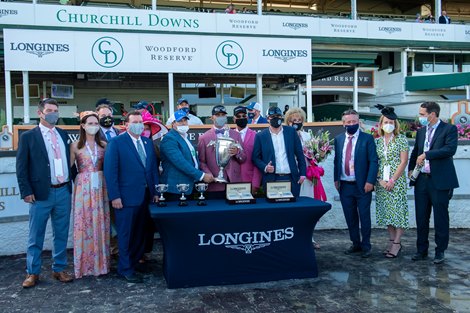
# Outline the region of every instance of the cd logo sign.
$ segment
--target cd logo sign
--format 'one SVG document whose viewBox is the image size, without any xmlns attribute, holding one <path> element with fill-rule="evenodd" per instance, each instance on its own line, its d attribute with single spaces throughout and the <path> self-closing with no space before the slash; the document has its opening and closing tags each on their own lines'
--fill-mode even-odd
<svg viewBox="0 0 470 313">
<path fill-rule="evenodd" d="M 238 43 L 234 41 L 229 40 L 223 42 L 217 47 L 216 52 L 216 58 L 218 63 L 224 68 L 229 70 L 233 70 L 239 67 L 243 63 L 244 59 L 244 52 L 242 48 Z"/>
<path fill-rule="evenodd" d="M 122 61 L 124 54 L 124 50 L 120 42 L 115 39 L 111 37 L 102 37 L 95 41 L 92 47 L 92 56 L 95 62 L 99 65 L 106 68 L 111 68 L 116 66 Z"/>
</svg>

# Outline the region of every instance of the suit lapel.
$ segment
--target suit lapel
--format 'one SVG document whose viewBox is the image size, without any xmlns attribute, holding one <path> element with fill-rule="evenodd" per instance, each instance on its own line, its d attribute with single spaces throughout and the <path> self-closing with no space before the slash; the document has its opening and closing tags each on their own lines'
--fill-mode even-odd
<svg viewBox="0 0 470 313">
<path fill-rule="evenodd" d="M 145 166 L 142 162 L 138 153 L 135 145 L 134 144 L 132 139 L 128 133 L 126 132 L 127 133 L 123 135 L 126 136 L 126 141 L 129 147 L 129 148 L 137 159 L 138 163 L 145 167 Z"/>
<path fill-rule="evenodd" d="M 436 138 L 441 134 L 445 125 L 444 126 L 444 122 L 441 121 L 438 126 L 437 129 L 434 130 L 434 135 L 433 133 L 432 139 L 430 144 L 429 149 L 432 149 L 434 143 Z"/>
<path fill-rule="evenodd" d="M 35 140 L 36 142 L 40 142 L 40 150 L 46 160 L 48 160 L 48 155 L 46 145 L 44 141 L 43 134 L 42 136 L 41 130 L 38 125 L 38 127 L 35 128 Z"/>
<path fill-rule="evenodd" d="M 339 147 L 337 148 L 339 148 L 337 152 L 339 157 L 339 165 L 341 168 L 343 153 L 344 146 L 346 135 L 343 133 L 338 139 Z"/>
</svg>

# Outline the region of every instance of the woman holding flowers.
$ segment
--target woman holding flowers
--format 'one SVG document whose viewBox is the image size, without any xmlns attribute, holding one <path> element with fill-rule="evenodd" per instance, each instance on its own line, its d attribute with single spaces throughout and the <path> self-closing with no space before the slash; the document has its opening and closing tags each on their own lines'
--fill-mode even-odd
<svg viewBox="0 0 470 313">
<path fill-rule="evenodd" d="M 382 226 L 386 226 L 389 234 L 389 239 L 386 250 L 384 252 L 386 258 L 393 258 L 397 257 L 402 248 L 401 243 L 401 238 L 406 228 L 408 228 L 408 212 L 407 191 L 405 171 L 408 161 L 408 142 L 405 136 L 400 133 L 400 126 L 393 108 L 377 105 L 382 114 L 379 121 L 379 128 L 378 132 L 380 137 L 376 139 L 377 154 L 379 158 L 379 167 L 376 191 L 376 202 L 377 224 Z"/>
</svg>

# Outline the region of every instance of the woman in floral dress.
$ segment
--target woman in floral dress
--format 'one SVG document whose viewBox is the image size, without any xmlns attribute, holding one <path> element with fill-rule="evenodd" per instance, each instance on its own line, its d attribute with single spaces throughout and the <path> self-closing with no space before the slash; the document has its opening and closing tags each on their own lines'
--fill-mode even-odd
<svg viewBox="0 0 470 313">
<path fill-rule="evenodd" d="M 71 162 L 77 164 L 78 174 L 74 182 L 74 188 L 72 204 L 74 220 L 74 270 L 76 279 L 88 275 L 96 276 L 106 274 L 110 271 L 110 224 L 109 203 L 106 192 L 103 174 L 103 162 L 106 143 L 100 140 L 98 116 L 92 111 L 80 112 L 80 135 L 79 140 L 71 145 Z"/>
<path fill-rule="evenodd" d="M 380 137 L 376 139 L 377 152 L 379 159 L 379 170 L 376 191 L 376 202 L 377 224 L 381 226 L 386 226 L 389 234 L 389 238 L 387 243 L 387 247 L 384 253 L 386 258 L 393 258 L 397 257 L 402 248 L 401 239 L 405 229 L 409 226 L 408 215 L 407 188 L 405 169 L 408 162 L 408 140 L 399 132 L 400 126 L 393 108 L 380 106 L 382 115 L 379 121 L 379 133 Z"/>
</svg>

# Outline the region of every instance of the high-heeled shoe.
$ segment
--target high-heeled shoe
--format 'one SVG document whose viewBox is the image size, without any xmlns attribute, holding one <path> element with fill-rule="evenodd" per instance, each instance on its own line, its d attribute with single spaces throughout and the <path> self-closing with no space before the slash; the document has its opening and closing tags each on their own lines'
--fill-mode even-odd
<svg viewBox="0 0 470 313">
<path fill-rule="evenodd" d="M 387 248 L 388 249 L 386 249 L 381 253 L 384 255 L 388 254 L 390 251 L 391 250 Z M 391 247 L 394 241 L 394 239 L 391 239 L 388 241 L 392 242 L 392 244 L 390 244 L 390 249 Z"/>
<path fill-rule="evenodd" d="M 390 252 L 389 252 L 384 256 L 387 258 L 396 258 L 399 254 L 402 248 L 402 247 L 401 243 L 397 243 L 393 242 L 393 245 L 398 245 L 400 246 L 397 252 L 395 253 L 397 254 L 394 254 Z"/>
</svg>

